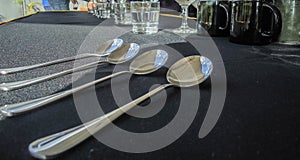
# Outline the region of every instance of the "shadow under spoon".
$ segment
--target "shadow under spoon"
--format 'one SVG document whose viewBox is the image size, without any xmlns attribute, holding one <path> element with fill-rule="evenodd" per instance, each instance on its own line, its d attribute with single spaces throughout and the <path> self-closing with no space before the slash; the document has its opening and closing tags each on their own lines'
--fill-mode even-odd
<svg viewBox="0 0 300 160">
<path fill-rule="evenodd" d="M 64 58 L 51 61 L 43 63 L 31 65 L 29 66 L 25 66 L 12 68 L 8 68 L 0 69 L 0 75 L 10 74 L 23 71 L 47 66 L 59 63 L 70 61 L 72 60 L 85 58 L 92 57 L 103 57 L 107 56 L 112 52 L 119 48 L 123 44 L 123 40 L 121 39 L 114 39 L 106 42 L 102 45 L 96 50 L 96 53 L 86 53 L 74 56 Z"/>
<path fill-rule="evenodd" d="M 20 81 L 3 83 L 0 84 L 0 90 L 5 91 L 9 91 L 18 89 L 31 85 L 38 83 L 55 78 L 61 76 L 66 75 L 71 73 L 88 69 L 94 67 L 100 63 L 104 63 L 104 62 L 113 64 L 117 64 L 122 63 L 129 60 L 135 56 L 138 52 L 140 48 L 138 44 L 134 43 L 129 43 L 131 44 L 127 44 L 123 45 L 116 50 L 115 50 L 110 54 L 106 57 L 103 58 L 98 61 L 93 62 L 77 67 L 63 71 L 44 76 L 39 77 Z"/>
<path fill-rule="evenodd" d="M 182 59 L 173 64 L 169 70 L 167 74 L 167 79 L 169 83 L 162 85 L 142 96 L 129 103 L 102 116 L 93 120 L 73 128 L 54 134 L 48 136 L 37 140 L 33 142 L 29 145 L 29 151 L 31 155 L 37 158 L 43 159 L 52 158 L 65 151 L 75 146 L 101 129 L 109 124 L 114 120 L 123 114 L 131 109 L 138 104 L 155 94 L 170 86 L 181 87 L 188 87 L 196 85 L 201 83 L 209 77 L 212 71 L 213 67 L 212 62 L 208 58 L 201 56 L 191 56 Z"/>
<path fill-rule="evenodd" d="M 45 105 L 62 98 L 67 96 L 73 93 L 83 89 L 89 87 L 106 80 L 126 73 L 130 73 L 138 75 L 143 75 L 151 73 L 163 66 L 166 61 L 168 56 L 166 51 L 160 50 L 152 50 L 144 53 L 135 58 L 133 62 L 131 62 L 129 71 L 121 71 L 102 78 L 96 80 L 77 87 L 64 91 L 44 97 L 23 102 L 14 104 L 9 104 L 2 107 L 0 107 L 0 113 L 2 116 L 9 117 L 15 116 L 22 113 L 38 108 Z"/>
</svg>

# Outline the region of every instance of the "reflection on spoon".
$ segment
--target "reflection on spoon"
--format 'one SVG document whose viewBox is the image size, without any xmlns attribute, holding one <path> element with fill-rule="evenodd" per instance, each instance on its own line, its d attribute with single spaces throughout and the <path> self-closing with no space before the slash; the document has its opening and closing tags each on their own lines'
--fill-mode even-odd
<svg viewBox="0 0 300 160">
<path fill-rule="evenodd" d="M 173 64 L 169 70 L 167 74 L 167 79 L 169 83 L 162 85 L 146 94 L 123 106 L 110 112 L 107 114 L 91 121 L 73 128 L 39 139 L 33 142 L 29 146 L 29 150 L 32 156 L 39 158 L 45 159 L 53 157 L 73 147 L 92 135 L 107 125 L 127 111 L 148 98 L 166 88 L 171 86 L 182 87 L 188 87 L 196 85 L 202 82 L 208 78 L 212 71 L 213 67 L 212 62 L 208 58 L 201 56 L 191 56 L 182 59 Z"/>
<path fill-rule="evenodd" d="M 31 79 L 20 81 L 4 83 L 0 84 L 0 90 L 4 91 L 8 91 L 17 89 L 41 82 L 51 79 L 68 74 L 78 71 L 80 71 L 94 67 L 99 63 L 103 63 L 105 62 L 113 64 L 117 64 L 125 62 L 129 60 L 135 56 L 138 52 L 140 47 L 139 46 L 139 45 L 135 43 L 130 43 L 132 44 L 127 44 L 123 45 L 103 59 L 99 61 L 94 62 L 84 65 L 71 69 L 52 74 Z"/>
<path fill-rule="evenodd" d="M 107 56 L 112 52 L 119 48 L 123 43 L 123 40 L 121 39 L 112 39 L 114 40 L 110 40 L 105 43 L 96 50 L 96 53 L 88 53 L 82 54 L 75 56 L 68 57 L 47 62 L 33 65 L 20 67 L 0 69 L 0 76 L 2 73 L 2 75 L 14 73 L 23 71 L 36 68 L 41 67 L 47 66 L 59 63 L 73 60 L 78 59 L 90 57 L 103 57 Z"/>
<path fill-rule="evenodd" d="M 8 117 L 14 116 L 37 108 L 50 103 L 57 100 L 67 96 L 85 88 L 92 86 L 103 81 L 117 76 L 122 74 L 129 73 L 135 74 L 138 75 L 143 75 L 151 73 L 162 67 L 165 63 L 168 57 L 168 53 L 162 50 L 152 50 L 144 53 L 137 57 L 130 65 L 130 70 L 128 71 L 121 71 L 108 76 L 102 78 L 85 84 L 69 90 L 64 91 L 44 97 L 28 101 L 15 104 L 6 105 L 2 107 L 0 107 L 0 115 Z M 120 58 L 114 57 L 114 60 L 111 56 L 110 62 L 111 61 L 119 62 L 120 60 L 118 61 L 116 60 Z"/>
</svg>

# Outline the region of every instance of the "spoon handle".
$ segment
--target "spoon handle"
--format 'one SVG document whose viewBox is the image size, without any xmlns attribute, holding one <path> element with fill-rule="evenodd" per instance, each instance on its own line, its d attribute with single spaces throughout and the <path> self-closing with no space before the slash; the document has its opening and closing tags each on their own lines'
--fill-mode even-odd
<svg viewBox="0 0 300 160">
<path fill-rule="evenodd" d="M 43 63 L 31 65 L 30 66 L 26 66 L 11 68 L 0 69 L 0 76 L 2 73 L 2 75 L 14 73 L 19 72 L 36 68 L 43 67 L 55 64 L 69 61 L 77 59 L 81 59 L 83 58 L 99 56 L 98 54 L 82 54 L 74 56 L 64 58 L 51 61 Z"/>
<path fill-rule="evenodd" d="M 19 81 L 13 82 L 4 83 L 0 84 L 0 90 L 5 91 L 9 91 L 21 88 L 34 84 L 45 81 L 51 79 L 61 76 L 66 75 L 71 73 L 88 69 L 94 67 L 99 63 L 106 62 L 105 60 L 101 61 L 94 62 L 81 66 L 71 69 L 63 71 L 48 75 L 35 78 L 26 80 Z"/>
<path fill-rule="evenodd" d="M 91 121 L 73 128 L 39 139 L 33 142 L 29 146 L 29 150 L 32 156 L 43 159 L 54 157 L 59 154 L 75 146 L 83 141 L 107 125 L 127 111 L 128 111 L 138 104 L 155 94 L 168 87 L 173 85 L 171 84 L 166 84 L 160 86 L 144 95 L 127 104 L 104 115 Z"/>
<path fill-rule="evenodd" d="M 81 90 L 85 88 L 89 87 L 106 80 L 120 75 L 126 73 L 131 73 L 128 71 L 121 71 L 96 80 L 74 88 L 54 94 L 48 96 L 35 99 L 19 103 L 6 105 L 2 107 L 0 107 L 1 108 L 0 111 L 2 115 L 6 117 L 10 117 L 15 116 L 20 114 L 40 107 L 60 99 L 65 97 L 71 94 Z"/>
</svg>

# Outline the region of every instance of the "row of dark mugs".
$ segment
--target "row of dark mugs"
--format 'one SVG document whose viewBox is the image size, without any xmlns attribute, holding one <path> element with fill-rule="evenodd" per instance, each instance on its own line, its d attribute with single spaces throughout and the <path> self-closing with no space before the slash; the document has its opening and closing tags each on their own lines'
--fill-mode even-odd
<svg viewBox="0 0 300 160">
<path fill-rule="evenodd" d="M 223 0 L 217 0 L 213 1 L 199 1 L 198 6 L 197 26 L 198 34 L 207 34 L 207 33 L 211 36 L 229 36 L 229 40 L 234 43 L 254 45 L 263 45 L 268 44 L 277 40 L 280 34 L 282 26 L 282 20 L 280 12 L 278 8 L 272 4 L 266 1 L 260 0 L 233 0 L 229 1 Z"/>
</svg>

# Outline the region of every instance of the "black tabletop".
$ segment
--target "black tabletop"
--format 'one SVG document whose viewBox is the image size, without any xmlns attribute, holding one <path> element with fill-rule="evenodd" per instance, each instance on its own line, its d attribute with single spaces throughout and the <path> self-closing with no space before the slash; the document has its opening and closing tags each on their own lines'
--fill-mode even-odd
<svg viewBox="0 0 300 160">
<path fill-rule="evenodd" d="M 169 66 L 182 56 L 200 54 L 212 59 L 215 66 L 212 77 L 200 85 L 189 88 L 169 88 L 141 104 L 140 108 L 161 107 L 160 111 L 151 117 L 141 118 L 125 115 L 115 121 L 115 125 L 124 130 L 136 133 L 144 133 L 153 132 L 170 124 L 181 108 L 181 104 L 190 99 L 198 105 L 196 110 L 191 106 L 183 105 L 194 112 L 187 112 L 178 123 L 178 130 L 183 128 L 184 122 L 192 117 L 191 123 L 174 142 L 160 149 L 143 153 L 132 153 L 110 146 L 105 142 L 92 137 L 70 150 L 59 156 L 58 159 L 184 159 L 293 159 L 299 159 L 300 155 L 299 125 L 300 105 L 299 95 L 300 91 L 300 47 L 272 44 L 265 46 L 249 46 L 230 43 L 227 38 L 214 38 L 210 41 L 198 35 L 187 37 L 181 37 L 163 29 L 181 24 L 179 18 L 161 17 L 159 34 L 147 36 L 134 35 L 128 30 L 129 26 L 114 26 L 111 20 L 102 20 L 83 12 L 46 12 L 36 14 L 26 18 L 14 21 L 0 26 L 0 56 L 0 67 L 4 68 L 28 65 L 87 52 L 93 52 L 98 44 L 105 40 L 111 39 L 119 35 L 127 42 L 136 42 L 143 46 L 141 51 L 154 48 L 163 48 L 168 50 L 170 57 L 165 67 L 151 74 L 143 76 L 127 75 L 95 85 L 95 93 L 92 87 L 28 113 L 0 121 L 0 153 L 1 159 L 32 159 L 28 150 L 28 145 L 34 140 L 75 126 L 99 116 L 97 111 L 91 111 L 95 95 L 104 112 L 108 112 L 130 101 L 129 97 L 134 99 L 142 95 L 158 85 L 167 83 L 165 76 Z M 90 81 L 90 77 L 96 78 L 111 74 L 114 70 L 127 68 L 130 62 L 117 66 L 106 64 L 98 67 L 96 72 L 86 71 L 77 75 L 68 75 L 18 90 L 0 93 L 0 105 L 22 102 L 72 88 L 72 81 L 80 83 Z M 73 61 L 10 75 L 0 75 L 0 82 L 5 82 L 28 79 L 74 67 Z M 220 115 L 216 124 L 208 134 L 203 137 L 199 138 L 199 131 L 205 120 L 211 105 L 218 101 L 213 98 L 214 92 L 220 92 L 225 93 L 225 102 Z M 96 135 L 100 137 L 116 136 L 110 130 L 109 126 Z M 218 83 L 223 65 L 227 81 Z M 171 137 L 176 135 L 166 131 L 162 137 Z M 117 92 L 128 93 L 124 98 L 116 96 Z M 169 18 L 179 23 L 173 24 L 167 23 Z M 149 140 L 148 145 L 155 146 L 157 142 Z M 215 51 L 220 52 L 220 57 L 212 56 Z M 136 146 L 133 142 L 127 139 L 129 146 Z M 162 101 L 166 101 L 163 106 L 156 105 Z M 205 44 L 212 42 L 212 49 Z M 84 114 L 92 116 L 81 119 Z M 150 43 L 151 39 L 155 40 L 157 44 Z M 127 143 L 120 140 L 120 145 Z M 87 59 L 91 61 L 96 59 Z"/>
</svg>

